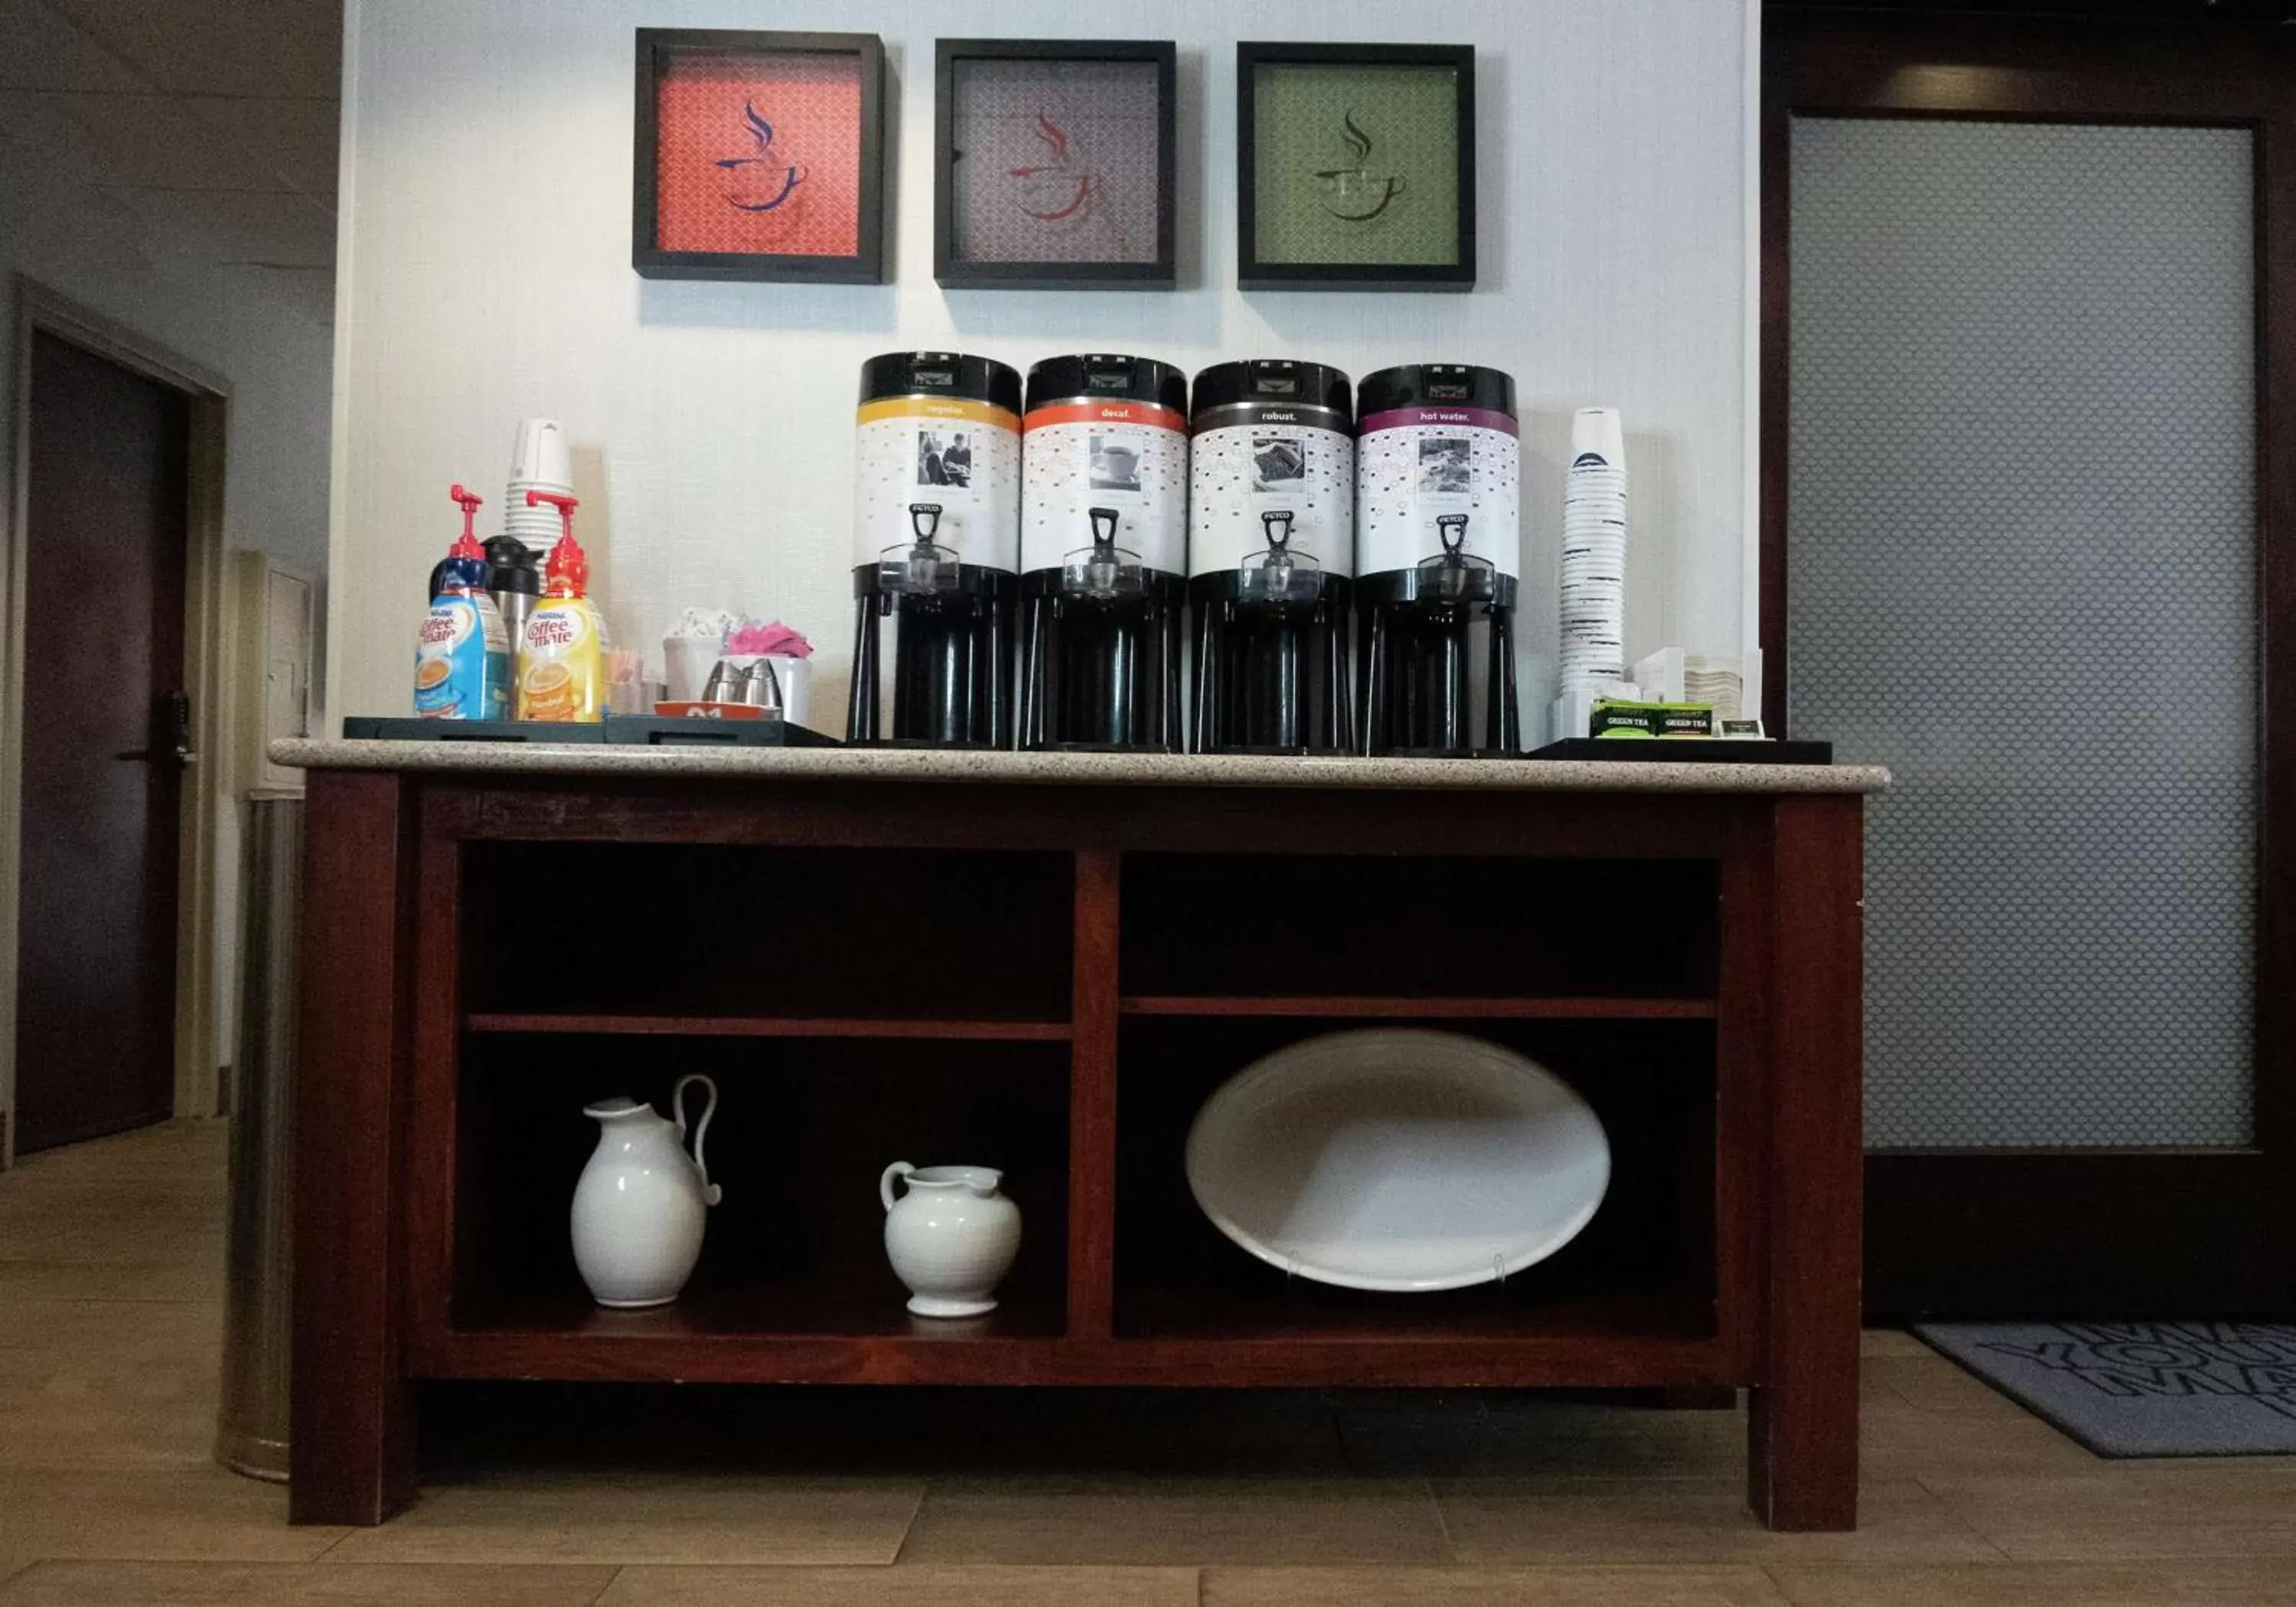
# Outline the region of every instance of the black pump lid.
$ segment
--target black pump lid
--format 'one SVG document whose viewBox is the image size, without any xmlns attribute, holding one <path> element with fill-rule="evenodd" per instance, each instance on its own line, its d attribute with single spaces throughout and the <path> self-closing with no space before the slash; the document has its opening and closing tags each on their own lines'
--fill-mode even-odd
<svg viewBox="0 0 2296 1607">
<path fill-rule="evenodd" d="M 1028 405 L 1030 409 L 1079 398 L 1150 402 L 1185 414 L 1187 388 L 1185 374 L 1175 366 L 1152 359 L 1111 354 L 1086 354 L 1049 358 L 1032 365 L 1028 376 Z"/>
<path fill-rule="evenodd" d="M 1483 366 L 1428 364 L 1406 365 L 1382 370 L 1365 377 L 1358 389 L 1359 418 L 1400 407 L 1455 406 L 1484 409 L 1516 416 L 1514 382 L 1508 373 Z"/>
<path fill-rule="evenodd" d="M 1292 405 L 1328 408 L 1340 414 L 1351 424 L 1351 386 L 1346 373 L 1326 365 L 1285 359 L 1259 359 L 1223 363 L 1198 373 L 1193 385 L 1194 415 L 1200 417 L 1217 408 L 1243 404 Z"/>
<path fill-rule="evenodd" d="M 941 396 L 988 403 L 1018 414 L 1021 405 L 1021 380 L 1016 369 L 992 359 L 954 352 L 893 352 L 869 358 L 862 366 L 859 403 L 921 395 Z"/>
<path fill-rule="evenodd" d="M 489 569 L 488 590 L 540 595 L 542 578 L 537 564 L 537 555 L 515 537 L 502 535 L 489 538 L 483 545 Z"/>
</svg>

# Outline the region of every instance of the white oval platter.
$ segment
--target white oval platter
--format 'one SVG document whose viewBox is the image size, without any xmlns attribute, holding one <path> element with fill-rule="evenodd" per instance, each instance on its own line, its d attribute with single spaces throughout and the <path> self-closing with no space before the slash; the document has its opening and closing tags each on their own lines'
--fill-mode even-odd
<svg viewBox="0 0 2296 1607">
<path fill-rule="evenodd" d="M 1246 1068 L 1213 1093 L 1193 1121 L 1185 1150 L 1186 1177 L 1200 1209 L 1234 1242 L 1272 1266 L 1308 1280 L 1367 1291 L 1423 1292 L 1464 1287 L 1508 1276 L 1554 1253 L 1587 1225 L 1603 1201 L 1611 1169 L 1608 1140 L 1593 1110 L 1569 1086 L 1530 1060 L 1480 1038 L 1412 1028 L 1339 1031 L 1284 1047 Z"/>
</svg>

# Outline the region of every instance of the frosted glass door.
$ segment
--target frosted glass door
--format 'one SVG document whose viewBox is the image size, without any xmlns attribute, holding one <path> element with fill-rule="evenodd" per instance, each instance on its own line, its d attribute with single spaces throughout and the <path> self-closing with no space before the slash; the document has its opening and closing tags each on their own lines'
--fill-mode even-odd
<svg viewBox="0 0 2296 1607">
<path fill-rule="evenodd" d="M 2237 130 L 1802 118 L 1793 123 L 1788 610 L 1792 730 L 1836 742 L 1839 758 L 1888 763 L 1898 781 L 1869 815 L 1866 1066 L 1869 1146 L 2235 1145 L 2250 1139 L 2258 817 L 2253 182 L 2251 135 Z"/>
</svg>

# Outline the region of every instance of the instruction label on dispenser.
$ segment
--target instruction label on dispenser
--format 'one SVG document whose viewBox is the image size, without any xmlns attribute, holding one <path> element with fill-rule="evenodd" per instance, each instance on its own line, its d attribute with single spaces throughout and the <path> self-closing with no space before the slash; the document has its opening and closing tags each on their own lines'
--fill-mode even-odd
<svg viewBox="0 0 2296 1607">
<path fill-rule="evenodd" d="M 1354 557 L 1354 450 L 1349 436 L 1336 430 L 1262 421 L 1201 431 L 1192 439 L 1189 571 L 1193 576 L 1237 570 L 1255 562 L 1270 548 L 1270 514 L 1288 515 L 1288 549 L 1328 575 L 1351 575 Z"/>
<path fill-rule="evenodd" d="M 1504 414 L 1481 408 L 1414 406 L 1365 416 L 1357 447 L 1357 573 L 1366 575 L 1411 569 L 1444 554 L 1441 519 L 1464 516 L 1464 553 L 1489 561 L 1500 575 L 1520 576 L 1520 446 L 1515 421 Z"/>
<path fill-rule="evenodd" d="M 1119 513 L 1116 544 L 1147 569 L 1176 575 L 1185 573 L 1189 444 L 1181 414 L 1152 403 L 1081 400 L 1037 408 L 1024 419 L 1023 452 L 1025 489 L 1021 563 L 1025 572 L 1061 567 L 1072 553 L 1092 546 L 1091 508 L 1113 508 Z"/>
<path fill-rule="evenodd" d="M 890 549 L 904 548 L 914 542 L 914 506 L 939 507 L 934 545 L 954 552 L 958 562 L 1012 571 L 1019 562 L 1020 422 L 1013 414 L 987 403 L 956 398 L 903 398 L 866 404 L 859 409 L 857 449 L 857 563 L 874 563 Z"/>
</svg>

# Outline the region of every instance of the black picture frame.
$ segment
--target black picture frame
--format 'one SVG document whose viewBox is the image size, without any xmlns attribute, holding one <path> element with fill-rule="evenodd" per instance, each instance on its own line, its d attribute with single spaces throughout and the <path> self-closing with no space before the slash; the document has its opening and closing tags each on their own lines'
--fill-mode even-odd
<svg viewBox="0 0 2296 1607">
<path fill-rule="evenodd" d="M 1170 290 L 1176 286 L 1176 45 L 1168 40 L 938 39 L 936 45 L 934 225 L 934 279 L 944 288 L 1029 290 L 1086 289 Z M 975 61 L 1103 61 L 1153 64 L 1157 74 L 1157 127 L 1156 242 L 1153 260 L 1004 261 L 956 257 L 953 248 L 955 164 L 962 155 L 955 148 L 955 80 L 962 63 Z"/>
<path fill-rule="evenodd" d="M 1453 291 L 1472 291 L 1476 278 L 1475 133 L 1475 51 L 1472 45 L 1362 44 L 1245 41 L 1236 49 L 1238 282 L 1242 290 L 1379 291 L 1409 289 Z M 1448 69 L 1455 73 L 1457 212 L 1456 253 L 1451 263 L 1267 262 L 1259 257 L 1257 144 L 1260 127 L 1256 84 L 1262 68 L 1335 65 Z"/>
<path fill-rule="evenodd" d="M 640 28 L 636 32 L 632 266 L 642 276 L 653 279 L 876 284 L 885 283 L 887 260 L 887 194 L 884 178 L 887 122 L 891 113 L 882 39 L 874 34 Z M 861 99 L 857 250 L 849 256 L 669 250 L 658 247 L 660 98 L 661 76 L 678 56 L 701 54 L 768 55 L 832 54 L 858 57 Z"/>
</svg>

